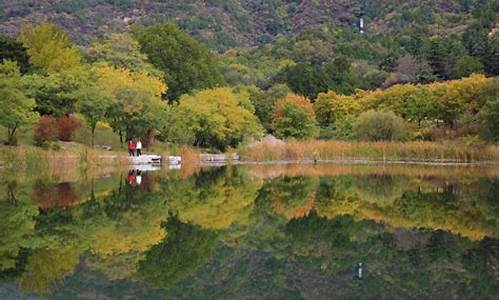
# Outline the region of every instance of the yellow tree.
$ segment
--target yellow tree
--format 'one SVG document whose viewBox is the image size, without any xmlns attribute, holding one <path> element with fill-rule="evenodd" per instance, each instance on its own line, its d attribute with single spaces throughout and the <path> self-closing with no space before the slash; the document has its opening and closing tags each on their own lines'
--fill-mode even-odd
<svg viewBox="0 0 500 300">
<path fill-rule="evenodd" d="M 105 91 L 115 99 L 107 111 L 107 116 L 111 126 L 115 131 L 119 133 L 122 139 L 124 133 L 127 138 L 136 137 L 140 136 L 150 129 L 156 129 L 160 130 L 165 119 L 165 115 L 167 107 L 166 103 L 162 101 L 161 95 L 166 92 L 167 88 L 163 82 L 157 78 L 141 72 L 132 72 L 126 69 L 119 69 L 103 64 L 94 67 L 97 77 L 96 89 Z"/>
<path fill-rule="evenodd" d="M 341 95 L 336 93 L 332 91 L 327 92 L 318 94 L 317 100 L 314 104 L 314 108 L 319 125 L 324 126 L 335 123 L 337 119 L 342 118 L 349 115 L 357 115 L 361 112 L 362 108 L 359 102 L 352 96 Z"/>
<path fill-rule="evenodd" d="M 178 142 L 189 143 L 197 146 L 218 148 L 222 150 L 228 146 L 235 146 L 240 142 L 247 138 L 260 136 L 263 130 L 257 118 L 253 113 L 254 109 L 247 92 L 237 93 L 230 88 L 217 88 L 215 89 L 204 90 L 192 95 L 185 95 L 181 97 L 179 105 L 172 110 L 172 117 L 169 135 L 170 139 Z"/>
<path fill-rule="evenodd" d="M 69 36 L 54 24 L 49 22 L 43 22 L 35 26 L 28 25 L 22 26 L 19 38 L 26 48 L 32 64 L 37 67 L 46 72 L 51 73 L 63 71 L 74 67 L 80 65 L 81 58 L 77 48 L 71 42 Z"/>
</svg>

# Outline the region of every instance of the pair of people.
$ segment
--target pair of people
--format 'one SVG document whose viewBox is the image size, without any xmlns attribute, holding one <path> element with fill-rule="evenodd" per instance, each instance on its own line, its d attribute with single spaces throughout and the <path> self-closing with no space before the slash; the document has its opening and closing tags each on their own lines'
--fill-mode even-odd
<svg viewBox="0 0 500 300">
<path fill-rule="evenodd" d="M 130 156 L 138 156 L 142 155 L 142 144 L 140 140 L 139 140 L 136 142 L 135 142 L 131 139 L 129 139 L 128 144 L 129 157 Z"/>
</svg>

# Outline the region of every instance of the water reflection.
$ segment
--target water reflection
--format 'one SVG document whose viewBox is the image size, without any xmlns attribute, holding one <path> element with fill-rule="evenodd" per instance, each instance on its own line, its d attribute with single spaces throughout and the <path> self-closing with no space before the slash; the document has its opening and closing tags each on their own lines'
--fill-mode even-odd
<svg viewBox="0 0 500 300">
<path fill-rule="evenodd" d="M 231 299 L 236 298 L 307 299 L 356 298 L 495 298 L 498 288 L 498 174 L 490 169 L 448 168 L 354 166 L 260 166 L 209 168 L 191 168 L 191 175 L 185 170 L 161 170 L 156 172 L 135 170 L 68 178 L 53 177 L 37 178 L 1 174 L 0 208 L 0 298 L 21 298 L 27 296 L 66 299 L 95 297 L 160 299 L 175 298 Z"/>
</svg>

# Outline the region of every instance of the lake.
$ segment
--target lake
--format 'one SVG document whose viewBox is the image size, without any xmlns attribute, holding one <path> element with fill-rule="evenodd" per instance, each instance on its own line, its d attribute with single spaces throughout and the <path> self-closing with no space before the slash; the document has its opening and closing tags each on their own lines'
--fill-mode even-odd
<svg viewBox="0 0 500 300">
<path fill-rule="evenodd" d="M 420 166 L 396 165 L 257 165 L 214 167 L 183 166 L 178 170 L 139 171 L 135 170 L 62 170 L 54 173 L 18 174 L 5 171 L 0 173 L 0 299 L 498 299 L 498 167 Z"/>
</svg>

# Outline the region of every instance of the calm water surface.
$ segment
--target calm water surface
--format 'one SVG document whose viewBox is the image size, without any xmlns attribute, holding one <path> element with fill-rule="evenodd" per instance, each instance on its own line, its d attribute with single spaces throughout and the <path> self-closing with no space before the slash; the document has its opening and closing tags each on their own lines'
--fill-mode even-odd
<svg viewBox="0 0 500 300">
<path fill-rule="evenodd" d="M 275 166 L 245 166 L 136 172 L 95 170 L 84 174 L 77 172 L 31 175 L 0 172 L 0 299 L 498 299 L 498 167 L 413 167 L 407 166 L 279 165 Z"/>
</svg>

